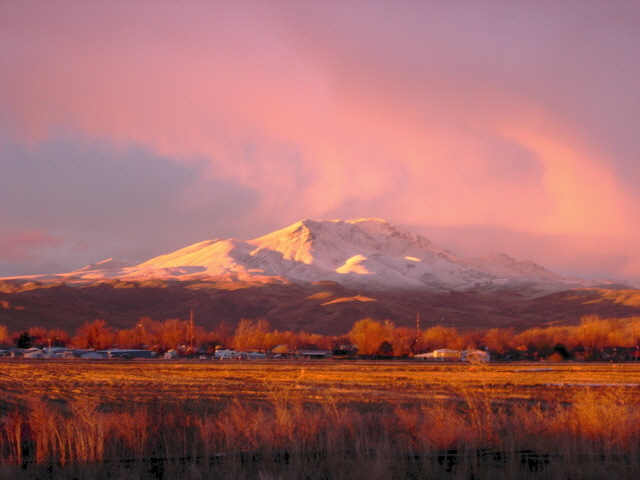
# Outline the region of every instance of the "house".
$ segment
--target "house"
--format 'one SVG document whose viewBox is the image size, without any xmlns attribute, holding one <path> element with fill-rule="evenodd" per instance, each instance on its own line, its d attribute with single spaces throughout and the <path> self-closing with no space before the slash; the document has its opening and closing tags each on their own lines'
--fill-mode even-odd
<svg viewBox="0 0 640 480">
<path fill-rule="evenodd" d="M 73 358 L 73 352 L 71 349 L 63 347 L 48 347 L 44 349 L 45 353 L 45 357 L 50 358 Z"/>
<path fill-rule="evenodd" d="M 45 355 L 43 351 L 38 349 L 29 349 L 24 352 L 23 357 L 24 358 L 34 359 L 35 358 L 41 359 L 45 358 Z"/>
<path fill-rule="evenodd" d="M 420 354 L 414 356 L 414 359 L 422 361 L 460 361 L 460 351 L 451 349 L 439 349 L 428 353 Z"/>
<path fill-rule="evenodd" d="M 214 356 L 215 359 L 223 360 L 238 359 L 246 359 L 248 354 L 244 352 L 232 350 L 216 350 Z"/>
<path fill-rule="evenodd" d="M 104 359 L 108 357 L 102 353 L 94 351 L 86 351 L 80 355 L 80 358 L 85 359 L 97 359 L 95 360 Z"/>
<path fill-rule="evenodd" d="M 131 349 L 113 349 L 107 351 L 106 354 L 109 358 L 121 358 L 125 359 L 142 358 L 152 358 L 155 354 L 155 352 L 149 350 Z"/>
<path fill-rule="evenodd" d="M 335 355 L 340 356 L 353 356 L 357 355 L 358 351 L 358 347 L 356 345 L 350 344 L 340 344 L 336 350 L 334 352 Z"/>
<path fill-rule="evenodd" d="M 304 359 L 308 360 L 313 359 L 324 359 L 332 357 L 333 353 L 329 350 L 299 350 L 296 352 L 298 359 Z"/>
</svg>

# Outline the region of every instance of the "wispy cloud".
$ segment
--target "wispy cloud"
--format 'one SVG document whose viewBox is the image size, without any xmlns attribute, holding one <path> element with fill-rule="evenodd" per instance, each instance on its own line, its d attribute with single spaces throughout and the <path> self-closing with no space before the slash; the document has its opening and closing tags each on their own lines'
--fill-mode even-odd
<svg viewBox="0 0 640 480">
<path fill-rule="evenodd" d="M 19 262 L 41 259 L 38 250 L 44 247 L 49 247 L 59 245 L 61 241 L 41 230 L 27 230 L 18 232 L 4 231 L 0 233 L 0 260 L 7 260 Z"/>
</svg>

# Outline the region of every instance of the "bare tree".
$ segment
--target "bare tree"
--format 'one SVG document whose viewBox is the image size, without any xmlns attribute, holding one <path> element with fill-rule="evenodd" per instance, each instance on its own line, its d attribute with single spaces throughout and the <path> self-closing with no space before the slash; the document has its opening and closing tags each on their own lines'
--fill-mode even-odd
<svg viewBox="0 0 640 480">
<path fill-rule="evenodd" d="M 235 332 L 232 344 L 238 350 L 252 350 L 265 351 L 267 336 L 270 330 L 270 326 L 268 321 L 263 319 L 257 320 L 241 319 Z"/>
</svg>

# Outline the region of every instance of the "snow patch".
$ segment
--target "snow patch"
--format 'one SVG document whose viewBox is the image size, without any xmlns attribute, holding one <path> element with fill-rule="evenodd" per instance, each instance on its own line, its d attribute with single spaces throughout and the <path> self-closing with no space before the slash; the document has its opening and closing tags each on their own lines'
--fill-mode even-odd
<svg viewBox="0 0 640 480">
<path fill-rule="evenodd" d="M 366 302 L 377 301 L 376 299 L 359 295 L 351 297 L 343 297 L 332 300 L 321 304 L 323 306 L 340 303 L 357 301 L 362 302 Z"/>
<path fill-rule="evenodd" d="M 352 273 L 359 274 L 368 275 L 372 273 L 362 264 L 368 259 L 362 255 L 355 255 L 347 260 L 343 265 L 335 269 L 336 272 L 342 274 L 347 274 Z"/>
</svg>

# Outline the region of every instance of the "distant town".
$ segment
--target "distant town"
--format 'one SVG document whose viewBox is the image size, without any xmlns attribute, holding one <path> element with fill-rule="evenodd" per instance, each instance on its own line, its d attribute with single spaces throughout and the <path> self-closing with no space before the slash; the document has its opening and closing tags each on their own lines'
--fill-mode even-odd
<svg viewBox="0 0 640 480">
<path fill-rule="evenodd" d="M 116 330 L 100 319 L 85 323 L 71 335 L 64 330 L 32 327 L 20 332 L 11 332 L 0 324 L 0 357 L 35 359 L 59 358 L 64 359 L 194 359 L 203 360 L 366 359 L 411 359 L 416 361 L 485 363 L 491 361 L 605 361 L 609 362 L 640 361 L 640 317 L 620 318 L 604 318 L 594 315 L 584 316 L 579 325 L 530 328 L 519 332 L 512 328 L 469 329 L 463 330 L 445 326 L 435 326 L 422 330 L 417 320 L 416 328 L 399 327 L 389 320 L 381 321 L 369 318 L 357 321 L 346 335 L 329 336 L 306 332 L 280 331 L 272 328 L 267 320 L 241 319 L 235 328 L 221 322 L 213 331 L 207 331 L 195 323 L 192 315 L 189 320 L 172 319 L 156 321 L 148 317 L 141 318 L 133 328 Z"/>
</svg>

